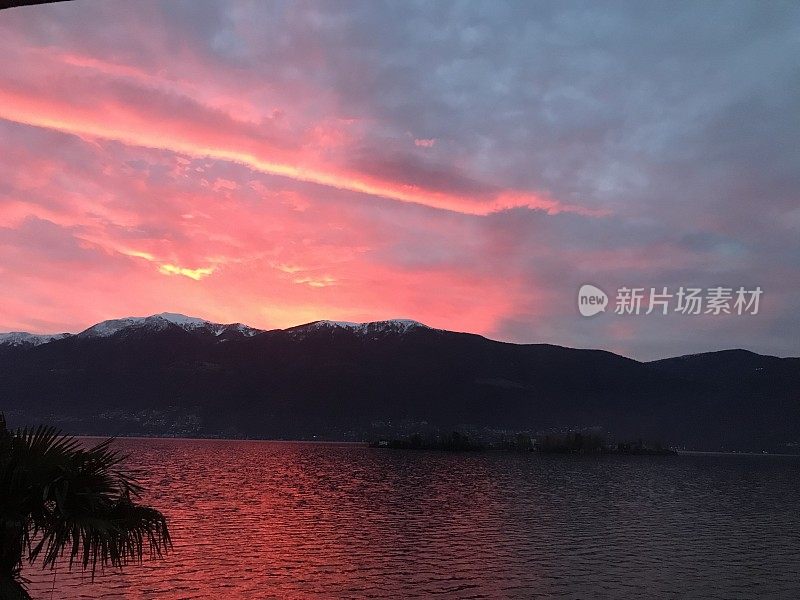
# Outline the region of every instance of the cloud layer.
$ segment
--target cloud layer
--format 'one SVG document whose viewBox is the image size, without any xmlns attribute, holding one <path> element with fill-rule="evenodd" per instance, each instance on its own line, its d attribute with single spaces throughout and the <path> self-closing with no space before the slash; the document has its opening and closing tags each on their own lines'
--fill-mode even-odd
<svg viewBox="0 0 800 600">
<path fill-rule="evenodd" d="M 104 318 L 169 311 L 275 328 L 321 318 L 353 320 L 411 317 L 444 328 L 474 331 L 505 340 L 606 348 L 643 359 L 727 347 L 796 356 L 800 316 L 800 67 L 800 10 L 795 3 L 611 3 L 415 3 L 77 2 L 0 11 L 0 49 L 6 59 L 0 83 L 0 330 L 74 331 Z M 752 317 L 616 316 L 579 317 L 576 290 L 588 281 L 611 291 L 620 285 L 764 287 L 760 314 Z"/>
</svg>

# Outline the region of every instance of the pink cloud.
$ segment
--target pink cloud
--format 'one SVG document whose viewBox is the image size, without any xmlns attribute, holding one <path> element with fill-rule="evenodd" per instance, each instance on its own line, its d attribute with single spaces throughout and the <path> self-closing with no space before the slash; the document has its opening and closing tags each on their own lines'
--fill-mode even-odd
<svg viewBox="0 0 800 600">
<path fill-rule="evenodd" d="M 552 212 L 581 210 L 535 192 L 497 188 L 490 194 L 429 187 L 424 177 L 417 178 L 412 170 L 399 181 L 354 168 L 348 157 L 357 145 L 363 145 L 357 120 L 336 116 L 337 105 L 326 107 L 310 120 L 291 108 L 291 99 L 272 98 L 282 106 L 270 108 L 265 115 L 254 109 L 253 103 L 203 89 L 203 82 L 216 79 L 210 73 L 198 81 L 176 74 L 152 74 L 138 66 L 58 49 L 35 48 L 0 80 L 0 119 L 74 135 L 93 141 L 111 140 L 135 147 L 160 149 L 194 158 L 205 158 L 245 165 L 253 171 L 365 195 L 479 216 L 518 205 Z M 195 57 L 188 61 L 187 71 L 203 70 Z M 418 146 L 431 147 L 435 140 L 417 140 Z M 310 96 L 325 98 L 316 90 L 307 90 Z M 21 54 L 21 47 L 8 48 L 11 54 Z"/>
<path fill-rule="evenodd" d="M 436 327 L 498 335 L 516 341 L 580 341 L 582 322 L 574 320 L 573 293 L 585 275 L 604 285 L 604 276 L 654 276 L 679 270 L 717 275 L 721 258 L 699 237 L 693 241 L 645 219 L 635 223 L 584 202 L 586 185 L 561 181 L 562 196 L 525 186 L 525 181 L 569 178 L 569 147 L 541 147 L 565 163 L 536 179 L 527 177 L 528 155 L 510 156 L 501 136 L 465 149 L 446 137 L 416 138 L 410 132 L 447 132 L 439 123 L 399 126 L 385 117 L 391 109 L 369 110 L 324 76 L 338 69 L 348 83 L 361 83 L 359 65 L 331 65 L 332 57 L 304 26 L 263 53 L 265 35 L 259 25 L 238 21 L 234 38 L 252 52 L 241 59 L 236 44 L 221 49 L 200 34 L 177 36 L 156 3 L 99 5 L 97 27 L 24 18 L 33 12 L 13 11 L 0 24 L 0 49 L 6 59 L 0 84 L 0 330 L 73 331 L 105 318 L 176 311 L 220 321 L 243 321 L 259 327 L 284 327 L 317 319 L 368 320 L 410 316 Z M 621 349 L 640 332 L 638 322 L 604 330 L 599 339 Z M 701 223 L 705 231 L 725 235 L 725 214 Z M 796 268 L 770 265 L 770 273 L 786 282 L 796 279 Z M 727 266 L 748 261 L 746 249 L 725 258 Z M 521 164 L 518 174 L 500 167 L 509 157 Z M 302 7 L 293 5 L 288 18 L 301 18 Z M 633 211 L 653 212 L 644 201 Z"/>
</svg>

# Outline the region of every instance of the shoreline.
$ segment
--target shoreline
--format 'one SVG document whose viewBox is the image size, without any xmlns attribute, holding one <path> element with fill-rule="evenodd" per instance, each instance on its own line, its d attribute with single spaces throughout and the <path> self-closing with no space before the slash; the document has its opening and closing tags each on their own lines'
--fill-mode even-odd
<svg viewBox="0 0 800 600">
<path fill-rule="evenodd" d="M 194 437 L 172 436 L 138 436 L 116 435 L 91 435 L 69 434 L 78 439 L 93 440 L 104 440 L 110 438 L 117 440 L 161 441 L 166 440 L 185 442 L 221 442 L 254 443 L 305 444 L 373 448 L 379 450 L 388 449 L 374 446 L 373 442 L 365 441 L 309 440 L 299 439 L 253 438 Z M 612 452 L 584 453 L 521 451 L 508 451 L 501 449 L 484 449 L 459 452 L 464 453 L 481 454 L 490 453 L 576 456 L 591 456 L 595 455 L 604 456 L 662 456 L 667 454 L 628 453 Z M 699 455 L 744 456 L 792 457 L 800 458 L 800 454 L 746 451 L 691 450 L 679 449 L 670 455 L 686 456 Z M 452 451 L 429 448 L 412 449 L 408 448 L 387 448 L 394 450 L 421 450 L 447 453 Z"/>
</svg>

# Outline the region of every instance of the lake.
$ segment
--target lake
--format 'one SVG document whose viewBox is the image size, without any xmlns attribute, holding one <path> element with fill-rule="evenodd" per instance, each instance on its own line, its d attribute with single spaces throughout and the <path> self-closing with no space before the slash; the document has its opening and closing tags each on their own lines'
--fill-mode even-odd
<svg viewBox="0 0 800 600">
<path fill-rule="evenodd" d="M 175 550 L 164 559 L 98 575 L 94 582 L 79 573 L 26 568 L 34 598 L 219 599 L 316 598 L 800 598 L 800 457 L 716 455 L 577 457 L 528 454 L 415 452 L 332 444 L 202 440 L 128 439 L 117 443 L 132 455 L 131 463 L 147 470 L 145 500 L 168 515 Z"/>
</svg>

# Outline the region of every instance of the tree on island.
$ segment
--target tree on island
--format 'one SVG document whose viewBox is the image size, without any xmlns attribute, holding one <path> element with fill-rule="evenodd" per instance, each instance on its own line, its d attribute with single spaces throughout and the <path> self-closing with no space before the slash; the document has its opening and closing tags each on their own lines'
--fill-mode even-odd
<svg viewBox="0 0 800 600">
<path fill-rule="evenodd" d="M 123 455 L 112 449 L 110 439 L 86 449 L 79 441 L 51 427 L 25 428 L 9 432 L 4 416 L 0 413 L 0 598 L 10 600 L 29 599 L 21 573 L 23 562 L 41 560 L 44 567 L 54 567 L 58 560 L 67 557 L 70 567 L 76 564 L 95 573 L 97 566 L 121 567 L 131 562 L 140 562 L 146 550 L 153 557 L 159 557 L 172 547 L 166 521 L 158 510 L 134 502 L 143 490 L 134 476 L 122 468 Z"/>
<path fill-rule="evenodd" d="M 604 439 L 598 435 L 590 433 L 573 432 L 563 436 L 546 436 L 537 442 L 536 449 L 542 453 L 569 454 L 592 454 L 601 453 L 607 451 Z"/>
</svg>

